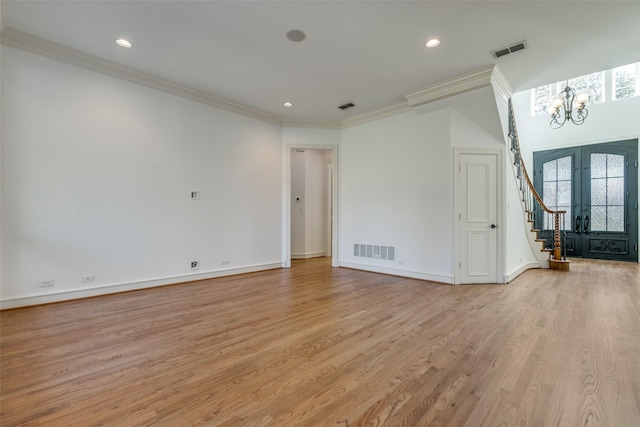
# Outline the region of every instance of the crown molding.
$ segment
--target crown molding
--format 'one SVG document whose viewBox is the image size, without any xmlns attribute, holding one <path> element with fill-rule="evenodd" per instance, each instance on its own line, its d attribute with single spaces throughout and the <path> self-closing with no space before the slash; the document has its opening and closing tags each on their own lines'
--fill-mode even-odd
<svg viewBox="0 0 640 427">
<path fill-rule="evenodd" d="M 0 33 L 0 43 L 9 46 L 98 72 L 211 106 L 280 126 L 289 127 L 326 129 L 344 129 L 411 111 L 414 107 L 476 89 L 491 86 L 507 100 L 513 92 L 501 71 L 496 65 L 487 66 L 404 94 L 405 100 L 376 110 L 340 120 L 290 119 L 220 98 L 205 92 L 181 85 L 108 61 L 81 52 L 13 29 L 6 26 Z"/>
<path fill-rule="evenodd" d="M 323 120 L 301 119 L 288 119 L 286 118 L 282 120 L 282 127 L 301 128 L 326 129 L 341 129 L 341 121 Z"/>
<path fill-rule="evenodd" d="M 497 65 L 495 65 L 491 77 L 491 84 L 494 88 L 496 92 L 500 94 L 504 99 L 504 100 L 508 100 L 514 94 L 513 90 L 501 71 Z"/>
<path fill-rule="evenodd" d="M 491 65 L 437 83 L 433 85 L 426 86 L 403 94 L 406 100 L 378 110 L 342 120 L 342 128 L 346 128 L 366 123 L 409 111 L 415 107 L 459 94 L 481 88 L 488 87 L 494 84 L 498 87 L 499 92 L 504 96 L 505 93 L 511 93 L 511 89 L 503 75 L 495 65 Z"/>
<path fill-rule="evenodd" d="M 284 118 L 266 112 L 229 101 L 222 98 L 159 78 L 149 74 L 145 73 L 101 59 L 67 47 L 5 27 L 0 34 L 0 43 L 7 46 L 42 55 L 64 62 L 135 83 L 170 94 L 180 96 L 194 101 L 281 126 Z"/>
<path fill-rule="evenodd" d="M 491 85 L 491 77 L 495 66 L 491 65 L 440 82 L 429 86 L 405 93 L 404 96 L 411 107 L 414 107 L 458 94 L 469 91 L 489 86 Z"/>
<path fill-rule="evenodd" d="M 363 124 L 399 114 L 413 110 L 412 107 L 405 101 L 403 101 L 398 103 L 370 112 L 347 118 L 341 121 L 341 128 L 343 129 Z"/>
</svg>

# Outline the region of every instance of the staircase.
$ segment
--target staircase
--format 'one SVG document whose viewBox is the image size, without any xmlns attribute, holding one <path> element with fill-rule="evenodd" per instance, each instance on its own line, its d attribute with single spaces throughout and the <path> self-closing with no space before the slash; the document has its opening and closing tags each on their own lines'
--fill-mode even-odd
<svg viewBox="0 0 640 427">
<path fill-rule="evenodd" d="M 540 243 L 542 256 L 537 256 L 542 266 L 546 267 L 548 260 L 548 267 L 554 270 L 569 271 L 570 262 L 566 258 L 566 244 L 565 233 L 561 229 L 565 222 L 566 211 L 557 211 L 549 209 L 535 189 L 526 169 L 521 153 L 512 102 L 509 98 L 509 131 L 510 149 L 523 205 L 526 213 L 526 221 L 530 224 L 530 228 L 536 243 Z M 538 226 L 544 229 L 536 228 Z"/>
</svg>

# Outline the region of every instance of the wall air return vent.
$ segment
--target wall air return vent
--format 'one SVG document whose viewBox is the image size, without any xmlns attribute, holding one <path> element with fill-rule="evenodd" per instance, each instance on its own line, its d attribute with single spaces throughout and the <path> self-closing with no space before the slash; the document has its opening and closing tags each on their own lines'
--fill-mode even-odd
<svg viewBox="0 0 640 427">
<path fill-rule="evenodd" d="M 350 102 L 339 106 L 337 107 L 342 110 L 347 110 L 345 109 L 351 108 L 355 106 L 356 105 Z"/>
<path fill-rule="evenodd" d="M 387 246 L 372 245 L 362 244 L 354 244 L 354 256 L 359 257 L 377 259 L 385 260 L 394 261 L 396 260 L 395 253 L 395 247 Z"/>
<path fill-rule="evenodd" d="M 510 46 L 495 50 L 490 53 L 496 58 L 498 58 L 527 48 L 527 44 L 526 41 L 521 41 Z"/>
</svg>

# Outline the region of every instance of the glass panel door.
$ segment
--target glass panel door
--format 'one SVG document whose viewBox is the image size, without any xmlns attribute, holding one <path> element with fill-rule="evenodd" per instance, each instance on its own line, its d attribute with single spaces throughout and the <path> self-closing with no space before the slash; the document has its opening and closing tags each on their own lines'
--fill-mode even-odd
<svg viewBox="0 0 640 427">
<path fill-rule="evenodd" d="M 591 205 L 591 230 L 596 231 L 605 231 L 622 232 L 625 230 L 624 217 L 624 180 L 625 176 L 624 165 L 625 156 L 614 154 L 590 153 L 590 169 L 591 173 L 590 180 L 591 189 L 590 193 Z"/>
<path fill-rule="evenodd" d="M 568 257 L 579 257 L 581 253 L 579 234 L 581 229 L 578 223 L 581 219 L 580 212 L 575 210 L 579 203 L 579 196 L 581 192 L 581 183 L 579 177 L 579 149 L 571 148 L 534 153 L 534 185 L 541 196 L 545 205 L 552 210 L 562 210 L 566 211 L 564 224 L 560 224 L 561 232 L 563 234 L 566 246 L 566 253 Z M 545 239 L 544 248 L 553 249 L 554 231 L 553 217 L 546 214 L 542 209 L 538 208 L 535 213 L 535 228 L 539 230 L 538 237 Z"/>
<path fill-rule="evenodd" d="M 638 140 L 611 143 L 593 145 L 568 149 L 552 150 L 534 153 L 534 184 L 549 209 L 566 211 L 565 223 L 560 225 L 562 232 L 566 234 L 567 256 L 619 260 L 638 261 L 638 191 L 637 158 Z M 536 214 L 536 228 L 541 230 L 542 237 L 546 240 L 545 247 L 552 247 L 553 231 L 552 219 L 539 210 Z"/>
<path fill-rule="evenodd" d="M 573 173 L 572 156 L 567 156 L 548 161 L 543 164 L 542 172 L 543 182 L 543 202 L 549 209 L 566 211 L 565 224 L 561 224 L 561 230 L 569 230 L 572 216 L 572 193 Z M 554 230 L 553 218 L 549 216 L 543 216 L 544 230 Z"/>
<path fill-rule="evenodd" d="M 634 261 L 638 261 L 638 212 L 637 208 L 638 194 L 637 155 L 638 145 L 637 140 L 586 146 L 581 148 L 583 190 L 581 199 L 584 222 L 583 230 L 581 235 L 582 257 L 602 259 Z"/>
</svg>

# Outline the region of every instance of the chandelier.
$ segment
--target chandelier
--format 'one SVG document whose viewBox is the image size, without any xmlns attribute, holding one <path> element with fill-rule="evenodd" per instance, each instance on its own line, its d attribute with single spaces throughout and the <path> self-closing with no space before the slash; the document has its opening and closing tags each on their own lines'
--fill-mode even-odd
<svg viewBox="0 0 640 427">
<path fill-rule="evenodd" d="M 551 120 L 550 124 L 551 128 L 556 129 L 562 127 L 565 123 L 569 121 L 576 125 L 582 125 L 588 114 L 588 111 L 585 106 L 588 100 L 588 92 L 583 92 L 577 93 L 574 89 L 570 88 L 567 81 L 565 89 L 558 95 L 551 100 L 551 104 L 547 111 L 551 116 Z"/>
</svg>

